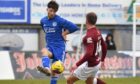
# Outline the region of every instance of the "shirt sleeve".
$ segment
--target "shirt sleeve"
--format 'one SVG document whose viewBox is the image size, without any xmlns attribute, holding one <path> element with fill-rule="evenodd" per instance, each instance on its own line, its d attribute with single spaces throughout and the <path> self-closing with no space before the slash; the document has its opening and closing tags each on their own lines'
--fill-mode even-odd
<svg viewBox="0 0 140 84">
<path fill-rule="evenodd" d="M 107 47 L 105 41 L 104 42 L 103 38 L 101 38 L 101 41 L 102 53 L 101 61 L 103 62 L 105 59 L 107 52 Z"/>
<path fill-rule="evenodd" d="M 85 40 L 87 40 L 87 45 L 85 46 L 85 50 L 86 50 L 85 54 L 82 59 L 79 60 L 76 64 L 78 67 L 80 65 L 89 59 L 90 59 L 90 58 L 92 55 L 94 50 L 94 46 L 93 39 L 90 37 L 89 37 Z"/>
<path fill-rule="evenodd" d="M 63 28 L 68 29 L 70 33 L 72 33 L 78 30 L 79 30 L 78 26 L 75 24 L 67 20 L 61 18 L 62 20 L 61 19 L 61 23 L 63 27 Z"/>
</svg>

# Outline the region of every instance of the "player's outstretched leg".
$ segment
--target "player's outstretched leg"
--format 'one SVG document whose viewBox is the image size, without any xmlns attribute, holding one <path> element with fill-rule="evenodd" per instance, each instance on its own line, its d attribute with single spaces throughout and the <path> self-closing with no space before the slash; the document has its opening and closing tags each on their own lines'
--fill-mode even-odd
<svg viewBox="0 0 140 84">
<path fill-rule="evenodd" d="M 67 80 L 67 84 L 75 84 L 73 83 L 79 80 L 79 79 L 72 74 L 65 80 Z"/>
<path fill-rule="evenodd" d="M 38 71 L 39 71 L 43 73 L 48 76 L 52 75 L 51 74 L 50 70 L 46 68 L 39 66 L 37 66 Z"/>
<path fill-rule="evenodd" d="M 51 75 L 51 70 L 50 70 L 50 59 L 52 57 L 52 53 L 45 48 L 43 48 L 41 51 L 43 56 L 42 58 L 42 66 L 37 66 L 37 68 L 41 72 L 47 75 L 47 76 L 50 76 Z M 43 66 L 43 67 L 42 67 Z"/>
</svg>

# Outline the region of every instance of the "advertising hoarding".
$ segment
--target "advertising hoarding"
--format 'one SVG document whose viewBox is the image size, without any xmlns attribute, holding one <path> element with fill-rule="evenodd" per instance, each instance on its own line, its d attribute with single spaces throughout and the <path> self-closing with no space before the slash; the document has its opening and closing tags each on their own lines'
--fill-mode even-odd
<svg viewBox="0 0 140 84">
<path fill-rule="evenodd" d="M 30 6 L 30 0 L 0 0 L 0 5 L 1 3 L 0 8 L 0 23 L 29 23 L 29 17 L 30 13 L 29 8 L 30 10 L 29 4 Z"/>
<path fill-rule="evenodd" d="M 85 14 L 88 12 L 94 12 L 96 13 L 98 17 L 97 24 L 132 24 L 133 7 L 133 3 L 138 2 L 140 1 L 140 0 L 57 0 L 57 3 L 58 1 L 60 7 L 57 13 L 59 15 L 66 19 L 71 21 L 77 24 L 80 24 L 85 23 Z M 47 6 L 47 2 L 48 4 L 49 0 L 40 0 L 42 1 L 35 0 L 31 0 L 31 23 L 33 24 L 40 23 L 40 19 L 45 16 L 47 15 L 47 10 L 46 12 Z"/>
</svg>

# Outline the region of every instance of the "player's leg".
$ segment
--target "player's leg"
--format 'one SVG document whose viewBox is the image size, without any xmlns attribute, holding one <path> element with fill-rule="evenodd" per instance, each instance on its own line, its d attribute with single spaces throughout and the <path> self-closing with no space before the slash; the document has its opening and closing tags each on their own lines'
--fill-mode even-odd
<svg viewBox="0 0 140 84">
<path fill-rule="evenodd" d="M 106 84 L 104 81 L 98 78 L 95 78 L 93 79 L 97 81 L 97 83 L 92 83 L 95 84 Z M 94 81 L 94 82 L 95 82 L 96 81 Z"/>
<path fill-rule="evenodd" d="M 86 80 L 87 84 L 107 84 L 103 81 L 101 79 L 97 78 L 98 76 L 97 75 L 98 75 L 98 72 L 100 67 L 100 64 L 99 64 L 93 67 L 93 68 L 90 68 L 93 69 L 91 71 L 92 72 L 91 74 L 93 75 Z M 89 69 L 90 72 L 90 69 Z M 92 71 L 93 70 L 93 71 Z"/>
<path fill-rule="evenodd" d="M 104 81 L 98 78 L 89 77 L 88 79 L 87 77 L 86 84 L 106 84 Z"/>
<path fill-rule="evenodd" d="M 73 75 L 70 75 L 67 79 L 67 84 L 75 84 L 73 83 L 79 80 L 79 79 Z"/>
<path fill-rule="evenodd" d="M 57 82 L 59 78 L 60 74 L 54 73 L 56 72 L 51 71 L 51 77 L 50 84 L 57 84 Z"/>
<path fill-rule="evenodd" d="M 93 79 L 93 84 L 106 84 L 104 81 L 99 78 L 98 79 L 98 74 L 99 70 L 98 70 Z M 99 67 L 100 67 L 100 66 L 99 65 Z"/>
<path fill-rule="evenodd" d="M 52 62 L 58 61 L 58 60 L 62 62 L 63 64 L 65 57 L 65 47 L 60 47 L 58 48 L 54 48 L 53 51 L 53 58 Z M 51 79 L 51 80 L 50 84 L 57 84 L 57 81 L 60 75 L 61 74 L 58 74 L 54 72 L 52 72 Z"/>
<path fill-rule="evenodd" d="M 87 76 L 87 78 L 85 82 L 87 83 L 85 84 L 97 84 L 97 81 L 92 80 L 94 79 L 95 76 L 96 78 L 96 75 L 100 67 L 100 64 L 96 64 L 98 65 L 91 67 L 85 66 L 85 69 L 84 69 L 86 73 L 85 72 L 85 76 Z"/>
<path fill-rule="evenodd" d="M 50 58 L 52 58 L 52 52 L 50 52 L 47 48 L 43 48 L 41 51 L 43 57 L 42 58 L 42 63 L 43 67 L 48 68 L 50 68 Z"/>
<path fill-rule="evenodd" d="M 93 77 L 88 77 L 86 81 L 85 80 L 86 84 L 94 84 L 93 81 Z"/>
<path fill-rule="evenodd" d="M 41 51 L 43 57 L 42 58 L 42 66 L 44 67 L 38 66 L 37 68 L 39 71 L 47 75 L 48 76 L 52 75 L 51 74 L 50 67 L 50 57 L 51 59 L 53 55 L 52 54 L 47 48 L 43 48 Z"/>
<path fill-rule="evenodd" d="M 83 63 L 82 65 L 78 66 L 79 67 L 75 70 L 74 71 L 67 79 L 67 84 L 72 84 L 78 80 L 86 80 L 88 76 L 87 75 L 87 70 L 85 69 L 87 64 L 87 62 Z"/>
<path fill-rule="evenodd" d="M 61 74 L 57 74 L 52 72 L 51 77 L 51 79 L 50 84 L 57 84 L 57 80 L 59 79 L 59 75 Z"/>
</svg>

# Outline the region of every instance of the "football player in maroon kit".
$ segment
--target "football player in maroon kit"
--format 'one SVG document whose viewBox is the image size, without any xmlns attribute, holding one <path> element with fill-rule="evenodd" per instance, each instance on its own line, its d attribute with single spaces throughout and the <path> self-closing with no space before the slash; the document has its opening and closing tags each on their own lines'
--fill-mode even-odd
<svg viewBox="0 0 140 84">
<path fill-rule="evenodd" d="M 104 64 L 105 56 L 106 58 L 107 49 L 106 44 L 102 37 L 101 32 L 97 29 L 96 25 L 97 17 L 95 13 L 93 12 L 91 12 L 86 15 L 86 27 L 87 31 L 85 37 L 83 39 L 83 43 L 85 51 L 85 53 L 82 59 L 79 60 L 76 64 L 72 66 L 71 71 L 72 72 L 73 72 L 67 79 L 67 84 L 72 84 L 78 80 L 85 80 L 86 84 L 93 84 L 93 81 L 95 76 L 101 67 L 101 69 L 104 69 L 105 68 Z M 96 84 L 106 84 L 106 83 L 98 78 L 97 77 Z M 99 54 L 100 48 L 102 52 L 102 56 L 100 57 L 99 58 Z"/>
</svg>

